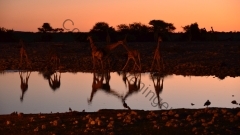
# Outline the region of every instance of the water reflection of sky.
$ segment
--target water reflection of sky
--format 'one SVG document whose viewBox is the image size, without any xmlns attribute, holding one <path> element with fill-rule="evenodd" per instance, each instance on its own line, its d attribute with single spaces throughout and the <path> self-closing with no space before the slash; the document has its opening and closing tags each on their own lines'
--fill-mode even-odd
<svg viewBox="0 0 240 135">
<path fill-rule="evenodd" d="M 24 95 L 23 102 L 21 102 L 20 97 L 22 93 L 20 86 L 21 82 L 20 77 L 18 72 L 5 72 L 4 74 L 0 74 L 0 114 L 7 114 L 16 111 L 26 113 L 36 113 L 43 112 L 41 113 L 58 112 L 67 112 L 69 107 L 73 110 L 80 111 L 84 110 L 87 111 L 96 111 L 100 109 L 124 109 L 121 99 L 109 94 L 102 90 L 97 91 L 94 96 L 91 104 L 89 106 L 87 99 L 89 99 L 91 94 L 93 78 L 93 73 L 61 73 L 61 84 L 60 89 L 52 90 L 48 83 L 48 79 L 44 79 L 43 75 L 36 72 L 31 73 L 28 83 L 28 88 Z M 163 85 L 163 90 L 160 96 L 163 102 L 167 103 L 169 108 L 203 108 L 203 105 L 208 98 L 211 102 L 210 107 L 227 107 L 229 108 L 240 107 L 230 103 L 233 99 L 240 103 L 240 77 L 232 78 L 227 76 L 224 80 L 220 80 L 211 76 L 206 77 L 194 76 L 188 77 L 173 75 L 164 78 Z M 133 94 L 126 98 L 126 103 L 131 109 L 158 110 L 158 107 L 154 107 L 150 104 L 156 105 L 153 100 L 156 95 L 150 75 L 146 73 L 141 75 L 141 88 L 145 85 L 143 89 Z M 121 95 L 125 95 L 128 91 L 121 77 L 115 72 L 111 74 L 110 85 L 112 89 Z M 196 105 L 191 106 L 191 102 Z M 146 89 L 145 93 L 142 92 Z M 154 98 L 150 98 L 154 95 Z M 165 109 L 166 107 L 161 108 Z"/>
</svg>

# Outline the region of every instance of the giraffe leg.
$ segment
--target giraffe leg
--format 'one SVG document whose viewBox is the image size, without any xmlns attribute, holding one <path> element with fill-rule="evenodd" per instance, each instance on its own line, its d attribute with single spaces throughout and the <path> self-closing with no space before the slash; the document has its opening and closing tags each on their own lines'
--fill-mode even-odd
<svg viewBox="0 0 240 135">
<path fill-rule="evenodd" d="M 157 58 L 157 63 L 158 71 L 161 71 L 160 62 L 159 58 L 158 60 Z"/>
<path fill-rule="evenodd" d="M 26 59 L 26 63 L 28 68 L 32 68 L 30 60 L 29 60 L 27 55 L 25 51 L 24 54 Z"/>
<path fill-rule="evenodd" d="M 125 65 L 122 70 L 124 70 L 128 63 L 129 61 L 129 57 Z"/>
<path fill-rule="evenodd" d="M 22 67 L 22 55 L 21 53 L 20 60 L 19 67 Z"/>
<path fill-rule="evenodd" d="M 154 67 L 155 57 L 156 59 L 156 53 L 154 53 L 153 62 L 152 60 L 151 70 L 149 71 L 152 71 Z"/>
<path fill-rule="evenodd" d="M 155 58 L 154 60 L 153 58 L 151 69 L 150 71 L 153 71 L 154 69 Z"/>
<path fill-rule="evenodd" d="M 140 54 L 138 54 L 138 58 L 140 69 L 141 72 L 141 63 Z"/>
<path fill-rule="evenodd" d="M 94 70 L 95 68 L 95 60 L 94 56 L 92 56 L 93 68 Z"/>
<path fill-rule="evenodd" d="M 134 60 L 134 71 L 136 70 L 136 66 L 139 70 L 139 65 L 137 63 L 135 59 Z"/>
<path fill-rule="evenodd" d="M 110 61 L 109 58 L 107 58 L 108 64 L 109 69 L 111 69 Z"/>
<path fill-rule="evenodd" d="M 164 63 L 162 57 L 161 60 L 163 71 L 165 68 Z"/>
<path fill-rule="evenodd" d="M 103 65 L 103 61 L 101 60 L 100 59 L 102 71 L 104 69 Z"/>
</svg>

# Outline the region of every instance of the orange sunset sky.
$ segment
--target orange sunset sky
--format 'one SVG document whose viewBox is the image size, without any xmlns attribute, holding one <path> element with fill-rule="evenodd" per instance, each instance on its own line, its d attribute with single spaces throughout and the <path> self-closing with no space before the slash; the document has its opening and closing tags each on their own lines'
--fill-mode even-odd
<svg viewBox="0 0 240 135">
<path fill-rule="evenodd" d="M 16 31 L 26 31 L 37 32 L 37 28 L 42 26 L 43 22 L 48 22 L 54 28 L 61 28 L 65 19 L 70 19 L 74 22 L 74 26 L 70 22 L 66 23 L 65 27 L 71 30 L 77 28 L 82 32 L 88 32 L 93 27 L 96 22 L 105 22 L 114 27 L 120 24 L 127 24 L 137 22 L 148 25 L 149 21 L 154 19 L 163 20 L 169 23 L 173 23 L 176 28 L 175 32 L 179 32 L 183 31 L 182 26 L 197 22 L 200 28 L 204 27 L 209 31 L 212 25 L 215 31 L 240 31 L 240 0 L 38 0 L 34 1 L 26 0 L 0 0 L 0 26 L 8 29 L 12 29 Z"/>
</svg>

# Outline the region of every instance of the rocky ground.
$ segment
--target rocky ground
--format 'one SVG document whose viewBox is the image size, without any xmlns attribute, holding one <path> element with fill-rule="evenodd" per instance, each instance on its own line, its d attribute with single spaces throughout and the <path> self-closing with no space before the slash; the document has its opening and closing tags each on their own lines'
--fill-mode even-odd
<svg viewBox="0 0 240 135">
<path fill-rule="evenodd" d="M 184 109 L 152 111 L 128 110 L 101 110 L 97 112 L 74 112 L 50 114 L 28 114 L 14 113 L 10 115 L 0 115 L 0 134 L 49 134 L 53 135 L 66 134 L 156 134 L 240 134 L 240 108 L 231 109 L 221 108 L 209 108 L 207 109 Z M 235 77 L 240 75 L 240 42 L 162 42 L 161 49 L 165 68 L 163 73 L 170 74 L 193 75 L 214 75 L 222 79 L 227 76 Z M 25 43 L 27 53 L 32 65 L 32 70 L 37 71 L 46 70 L 52 51 L 56 52 L 59 57 L 61 62 L 60 67 L 61 71 L 78 72 L 92 72 L 91 49 L 88 42 L 76 43 Z M 21 46 L 17 43 L 0 43 L 0 70 L 18 70 L 20 59 L 19 50 Z M 142 72 L 149 72 L 153 57 L 153 52 L 157 43 L 128 43 L 132 48 L 136 48 L 140 51 L 141 55 Z M 122 69 L 127 59 L 127 55 L 125 50 L 122 46 L 118 46 L 113 52 L 111 56 L 111 71 L 118 71 Z M 102 47 L 105 43 L 96 43 L 96 46 Z M 128 66 L 127 71 L 131 71 L 131 66 Z"/>
<path fill-rule="evenodd" d="M 189 135 L 196 134 L 204 134 L 225 135 L 227 134 L 236 135 L 240 133 L 240 108 L 231 109 L 221 108 L 207 108 L 205 109 L 183 109 L 169 110 L 153 111 L 131 110 L 101 110 L 97 112 L 72 112 L 49 114 L 30 114 L 14 113 L 10 115 L 0 115 L 0 131 L 2 135 L 9 134 L 32 134 L 56 135 L 67 134 L 67 135 L 74 134 L 87 134 L 91 135 L 95 134 L 98 135 L 103 134 L 109 135 L 142 134 L 146 135 L 159 134 L 164 134 L 168 135 L 179 134 Z"/>
</svg>

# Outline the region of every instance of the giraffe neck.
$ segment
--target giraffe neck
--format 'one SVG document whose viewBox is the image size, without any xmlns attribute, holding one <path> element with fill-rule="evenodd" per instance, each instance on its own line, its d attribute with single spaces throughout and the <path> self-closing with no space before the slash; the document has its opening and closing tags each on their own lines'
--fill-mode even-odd
<svg viewBox="0 0 240 135">
<path fill-rule="evenodd" d="M 90 41 L 91 49 L 93 50 L 97 50 L 97 49 L 93 42 L 91 38 L 88 40 Z"/>
<path fill-rule="evenodd" d="M 107 45 L 106 48 L 109 52 L 110 51 L 117 47 L 117 46 L 121 44 L 121 43 L 118 42 L 110 45 Z"/>
<path fill-rule="evenodd" d="M 124 47 L 129 53 L 130 49 L 124 44 L 123 45 Z"/>
<path fill-rule="evenodd" d="M 160 40 L 157 45 L 158 50 L 160 47 Z"/>
</svg>

